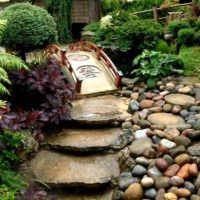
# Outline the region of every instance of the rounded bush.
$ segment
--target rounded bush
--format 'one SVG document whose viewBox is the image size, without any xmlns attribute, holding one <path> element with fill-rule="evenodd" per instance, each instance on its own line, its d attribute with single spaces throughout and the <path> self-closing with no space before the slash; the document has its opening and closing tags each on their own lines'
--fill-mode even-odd
<svg viewBox="0 0 200 200">
<path fill-rule="evenodd" d="M 171 22 L 168 26 L 168 30 L 176 37 L 177 37 L 179 30 L 187 28 L 190 28 L 190 24 L 188 22 L 178 21 L 175 21 Z"/>
<path fill-rule="evenodd" d="M 51 16 L 44 9 L 29 3 L 17 3 L 8 7 L 2 11 L 0 15 L 0 19 L 7 20 L 7 26 L 3 35 L 2 40 L 2 45 L 13 50 L 23 53 L 31 51 L 37 49 L 42 48 L 47 45 L 56 41 L 57 39 L 57 35 L 56 24 Z"/>
<path fill-rule="evenodd" d="M 194 44 L 195 38 L 196 37 L 195 32 L 193 29 L 189 28 L 185 29 L 183 29 L 178 32 L 178 39 L 177 37 L 179 44 L 184 45 L 190 46 Z"/>
</svg>

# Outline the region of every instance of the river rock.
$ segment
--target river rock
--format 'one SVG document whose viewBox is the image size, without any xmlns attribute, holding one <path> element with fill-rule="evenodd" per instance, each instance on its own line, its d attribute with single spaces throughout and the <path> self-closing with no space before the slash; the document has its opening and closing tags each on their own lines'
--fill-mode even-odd
<svg viewBox="0 0 200 200">
<path fill-rule="evenodd" d="M 157 189 L 162 189 L 160 188 L 168 189 L 170 186 L 170 178 L 168 177 L 158 177 L 155 181 L 155 185 Z"/>
<path fill-rule="evenodd" d="M 176 114 L 180 113 L 181 109 L 181 106 L 177 105 L 173 105 L 172 109 L 172 113 L 175 114 Z"/>
<path fill-rule="evenodd" d="M 190 196 L 191 194 L 191 192 L 189 190 L 184 188 L 181 188 L 177 190 L 177 196 L 182 198 L 186 198 Z"/>
<path fill-rule="evenodd" d="M 165 95 L 165 99 L 164 97 L 165 101 L 167 101 L 169 103 L 176 105 L 184 106 L 193 105 L 195 101 L 196 100 L 192 97 L 188 95 L 180 94 L 170 94 L 166 96 Z"/>
<path fill-rule="evenodd" d="M 148 169 L 147 174 L 152 178 L 155 180 L 159 177 L 162 177 L 162 173 L 155 167 Z"/>
<path fill-rule="evenodd" d="M 154 185 L 154 180 L 150 177 L 144 177 L 141 181 L 141 185 L 146 188 L 148 188 Z"/>
<path fill-rule="evenodd" d="M 170 178 L 170 184 L 173 186 L 179 186 L 184 184 L 184 179 L 181 179 L 183 178 L 176 176 L 174 176 Z"/>
<path fill-rule="evenodd" d="M 134 200 L 132 199 L 137 200 L 142 200 L 144 192 L 143 189 L 139 183 L 134 183 L 132 184 L 131 184 L 125 192 L 124 191 L 123 198 L 125 200 Z"/>
<path fill-rule="evenodd" d="M 137 139 L 147 137 L 147 132 L 151 129 L 144 129 L 140 130 L 137 130 L 134 134 L 135 139 Z"/>
<path fill-rule="evenodd" d="M 137 92 L 135 92 L 131 94 L 131 98 L 132 100 L 136 100 L 137 101 L 139 97 L 139 93 Z"/>
<path fill-rule="evenodd" d="M 131 100 L 128 107 L 128 112 L 132 114 L 133 112 L 134 114 L 134 112 L 139 110 L 139 102 L 135 100 Z"/>
<path fill-rule="evenodd" d="M 138 165 L 134 166 L 134 167 L 132 171 L 132 175 L 138 177 L 142 177 L 147 173 L 147 169 L 141 165 Z"/>
<path fill-rule="evenodd" d="M 185 181 L 184 184 L 184 188 L 186 188 L 188 190 L 193 194 L 197 193 L 196 192 L 196 188 L 194 184 L 188 181 Z"/>
<path fill-rule="evenodd" d="M 140 102 L 140 106 L 142 109 L 149 108 L 153 107 L 154 103 L 154 101 L 153 100 L 149 100 L 145 99 Z"/>
<path fill-rule="evenodd" d="M 166 112 L 171 112 L 172 108 L 172 105 L 170 104 L 165 104 L 163 107 L 163 111 Z"/>
<path fill-rule="evenodd" d="M 189 115 L 189 114 L 188 110 L 184 109 L 180 111 L 180 115 L 184 118 L 188 117 Z"/>
<path fill-rule="evenodd" d="M 179 87 L 178 92 L 181 93 L 186 94 L 190 94 L 192 91 L 191 87 L 187 86 L 184 87 L 180 88 Z"/>
<path fill-rule="evenodd" d="M 190 156 L 187 154 L 181 154 L 175 158 L 175 163 L 181 166 L 190 162 Z"/>
<path fill-rule="evenodd" d="M 170 151 L 169 151 L 171 156 L 174 157 L 178 156 L 180 154 L 185 153 L 186 149 L 185 147 L 181 145 L 182 146 L 175 147 L 177 148 L 170 149 Z"/>
<path fill-rule="evenodd" d="M 200 156 L 200 142 L 197 142 L 197 143 L 193 145 L 188 148 L 188 152 L 193 156 Z"/>
<path fill-rule="evenodd" d="M 166 139 L 162 139 L 160 143 L 161 145 L 169 149 L 171 149 L 177 146 L 176 145 L 175 143 L 171 141 Z"/>
<path fill-rule="evenodd" d="M 199 171 L 197 178 L 195 182 L 195 185 L 197 189 L 200 189 L 200 173 Z"/>
<path fill-rule="evenodd" d="M 168 168 L 164 173 L 164 175 L 168 177 L 172 177 L 176 175 L 180 168 L 180 166 L 176 164 L 174 164 L 168 167 Z"/>
<path fill-rule="evenodd" d="M 148 166 L 150 162 L 149 159 L 148 159 L 144 157 L 137 157 L 135 161 L 136 161 L 136 163 L 144 166 Z"/>
<path fill-rule="evenodd" d="M 174 115 L 169 113 L 154 113 L 148 116 L 148 120 L 153 124 L 160 124 L 168 126 L 169 125 L 176 124 L 180 124 L 184 123 L 184 119 L 179 116 Z"/>
<path fill-rule="evenodd" d="M 196 120 L 198 121 L 195 121 L 192 125 L 194 129 L 199 130 L 200 130 L 200 120 Z"/>
<path fill-rule="evenodd" d="M 148 128 L 152 125 L 151 124 L 149 121 L 145 120 L 138 120 L 137 123 L 141 128 Z"/>
<path fill-rule="evenodd" d="M 161 188 L 163 189 L 159 189 L 156 195 L 156 196 L 155 200 L 160 200 L 164 198 L 165 190 L 166 189 Z"/>
<path fill-rule="evenodd" d="M 174 160 L 170 155 L 166 154 L 163 156 L 163 160 L 164 158 L 168 164 L 169 165 L 170 165 L 174 164 Z"/>
<path fill-rule="evenodd" d="M 144 196 L 147 198 L 152 199 L 154 199 L 156 196 L 157 192 L 155 188 L 148 188 L 150 189 L 146 189 L 145 192 Z"/>
<path fill-rule="evenodd" d="M 189 169 L 189 174 L 192 176 L 196 177 L 198 174 L 198 168 L 196 163 L 194 163 L 190 165 L 188 171 Z"/>
<path fill-rule="evenodd" d="M 192 195 L 190 199 L 191 200 L 200 200 L 200 196 L 198 195 Z"/>
<path fill-rule="evenodd" d="M 165 193 L 164 196 L 164 200 L 177 200 L 178 199 L 176 195 L 170 192 L 169 193 Z"/>
<path fill-rule="evenodd" d="M 159 158 L 155 160 L 155 164 L 157 168 L 161 171 L 165 171 L 168 167 L 168 164 L 166 160 L 162 158 Z"/>
<path fill-rule="evenodd" d="M 136 156 L 134 157 L 142 156 L 145 150 L 146 149 L 151 148 L 152 144 L 153 144 L 151 139 L 149 138 L 142 138 L 138 139 L 132 142 L 132 143 L 129 147 L 131 155 Z"/>
<path fill-rule="evenodd" d="M 140 179 L 136 178 L 135 178 L 131 175 L 133 174 L 129 172 L 125 172 L 121 174 L 120 174 L 118 182 L 118 185 L 121 190 L 125 190 L 126 189 L 133 183 L 139 183 L 140 181 Z"/>
<path fill-rule="evenodd" d="M 187 147 L 191 144 L 191 140 L 189 138 L 182 136 L 177 136 L 174 138 L 174 142 L 179 146 L 179 145 L 183 145 L 183 146 Z"/>
<path fill-rule="evenodd" d="M 177 175 L 178 176 L 184 179 L 188 179 L 190 177 L 189 170 L 190 164 L 185 164 L 185 166 L 184 164 L 178 172 Z"/>
</svg>

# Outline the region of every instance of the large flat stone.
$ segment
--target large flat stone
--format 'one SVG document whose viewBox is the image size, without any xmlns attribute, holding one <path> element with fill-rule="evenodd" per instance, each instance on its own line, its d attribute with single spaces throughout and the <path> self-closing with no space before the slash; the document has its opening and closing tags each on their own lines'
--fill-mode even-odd
<svg viewBox="0 0 200 200">
<path fill-rule="evenodd" d="M 74 101 L 73 103 L 73 107 L 71 112 L 71 116 L 73 120 L 79 123 L 84 124 L 108 124 L 113 122 L 119 118 L 120 114 L 127 111 L 128 107 L 128 99 L 124 98 L 118 98 L 114 96 L 110 95 L 106 95 L 104 96 L 103 96 L 88 98 L 83 99 Z"/>
<path fill-rule="evenodd" d="M 107 190 L 103 191 L 91 191 L 79 192 L 75 193 L 75 192 L 57 193 L 49 194 L 52 196 L 56 196 L 58 200 L 113 200 L 113 195 L 114 191 L 112 190 Z"/>
<path fill-rule="evenodd" d="M 177 105 L 184 106 L 193 105 L 195 101 L 195 100 L 192 96 L 181 94 L 171 94 L 166 96 L 165 95 L 165 100 L 169 103 Z"/>
<path fill-rule="evenodd" d="M 153 124 L 159 125 L 161 124 L 166 126 L 171 125 L 179 124 L 183 124 L 185 123 L 184 119 L 179 116 L 168 113 L 155 113 L 148 116 L 148 121 L 149 121 Z"/>
<path fill-rule="evenodd" d="M 99 151 L 111 149 L 120 149 L 126 146 L 126 144 L 130 142 L 132 138 L 132 132 L 127 130 L 123 132 L 122 129 L 118 128 L 104 128 L 100 129 L 66 129 L 62 131 L 58 134 L 51 136 L 48 140 L 48 144 L 53 148 L 58 149 L 62 149 L 77 152 L 82 152 Z"/>
<path fill-rule="evenodd" d="M 194 84 L 199 83 L 199 81 L 197 77 L 182 77 L 184 76 L 176 78 L 175 77 L 175 81 L 177 84 L 186 85 L 196 85 Z"/>
<path fill-rule="evenodd" d="M 60 153 L 45 150 L 41 150 L 37 155 L 31 162 L 30 166 L 30 170 L 34 177 L 36 179 L 49 185 L 53 187 L 99 187 L 108 183 L 114 178 L 118 176 L 120 172 L 119 167 L 117 160 L 114 155 L 98 155 L 82 156 L 78 156 L 68 155 Z"/>
</svg>

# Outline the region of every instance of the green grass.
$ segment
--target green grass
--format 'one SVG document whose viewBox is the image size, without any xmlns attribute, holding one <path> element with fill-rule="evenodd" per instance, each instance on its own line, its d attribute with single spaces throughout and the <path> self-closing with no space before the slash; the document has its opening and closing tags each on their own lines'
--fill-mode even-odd
<svg viewBox="0 0 200 200">
<path fill-rule="evenodd" d="M 200 70 L 200 47 L 196 47 L 198 46 L 194 47 L 182 47 L 180 50 L 179 57 L 183 60 L 184 64 L 184 75 L 189 76 L 197 76 L 199 74 Z"/>
</svg>

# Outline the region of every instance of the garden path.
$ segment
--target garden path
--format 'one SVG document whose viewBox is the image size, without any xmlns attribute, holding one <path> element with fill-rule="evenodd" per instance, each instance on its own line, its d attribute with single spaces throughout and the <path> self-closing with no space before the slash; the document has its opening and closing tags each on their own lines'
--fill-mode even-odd
<svg viewBox="0 0 200 200">
<path fill-rule="evenodd" d="M 167 199 L 172 194 L 168 192 L 169 188 L 173 187 L 172 193 L 177 198 L 188 198 L 193 196 L 193 198 L 199 200 L 200 190 L 200 174 L 199 170 L 200 164 L 200 83 L 194 82 L 183 78 L 179 81 L 170 77 L 158 82 L 158 89 L 148 90 L 144 85 L 137 87 L 129 84 L 120 92 L 121 96 L 117 96 L 107 95 L 76 100 L 73 103 L 73 108 L 71 114 L 73 122 L 73 126 L 62 130 L 48 137 L 47 140 L 48 148 L 41 150 L 31 162 L 30 166 L 30 170 L 34 178 L 51 186 L 53 188 L 50 193 L 58 195 L 59 200 L 114 200 L 118 199 L 118 195 L 123 195 L 123 200 L 132 199 Z M 144 175 L 148 175 L 149 179 L 145 181 Z M 118 127 L 122 122 L 122 129 Z M 118 184 L 118 191 L 116 194 L 116 187 Z M 175 192 L 174 188 L 175 184 L 177 187 Z M 119 177 L 118 181 L 115 180 Z"/>
</svg>

